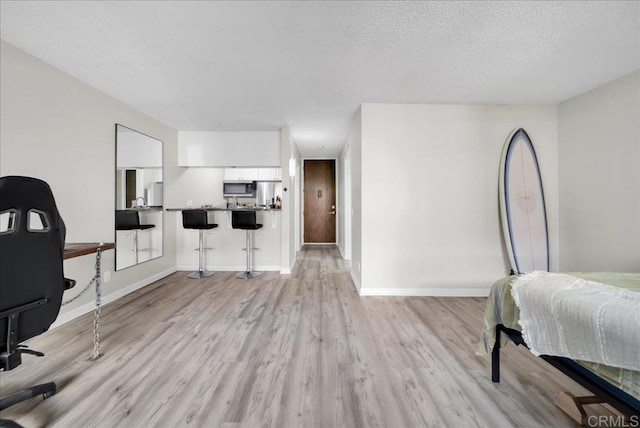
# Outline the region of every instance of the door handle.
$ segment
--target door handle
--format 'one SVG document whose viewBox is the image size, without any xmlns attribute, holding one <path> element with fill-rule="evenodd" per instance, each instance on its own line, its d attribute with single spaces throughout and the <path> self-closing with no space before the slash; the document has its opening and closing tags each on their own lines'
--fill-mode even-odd
<svg viewBox="0 0 640 428">
<path fill-rule="evenodd" d="M 336 213 L 336 211 L 330 211 L 330 214 L 335 215 Z"/>
</svg>

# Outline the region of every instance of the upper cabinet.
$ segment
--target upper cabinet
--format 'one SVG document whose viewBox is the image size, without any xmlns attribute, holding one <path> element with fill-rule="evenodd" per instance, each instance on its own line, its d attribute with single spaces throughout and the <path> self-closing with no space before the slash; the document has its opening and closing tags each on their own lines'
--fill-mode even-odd
<svg viewBox="0 0 640 428">
<path fill-rule="evenodd" d="M 225 168 L 224 175 L 224 180 L 240 180 L 257 181 L 259 178 L 259 168 Z"/>
<path fill-rule="evenodd" d="M 266 132 L 179 132 L 179 142 L 178 165 L 184 167 L 275 167 L 280 165 L 280 148 L 281 140 L 280 131 L 270 131 Z M 259 179 L 255 178 L 236 178 L 239 179 Z"/>
<path fill-rule="evenodd" d="M 241 168 L 225 168 L 224 171 L 224 180 L 226 181 L 239 180 L 243 180 L 243 169 Z"/>
<path fill-rule="evenodd" d="M 282 173 L 280 168 L 225 168 L 224 173 L 224 179 L 229 181 L 236 180 L 261 181 L 281 181 Z"/>
<path fill-rule="evenodd" d="M 263 181 L 282 181 L 282 168 L 260 168 L 258 171 L 258 180 Z"/>
</svg>

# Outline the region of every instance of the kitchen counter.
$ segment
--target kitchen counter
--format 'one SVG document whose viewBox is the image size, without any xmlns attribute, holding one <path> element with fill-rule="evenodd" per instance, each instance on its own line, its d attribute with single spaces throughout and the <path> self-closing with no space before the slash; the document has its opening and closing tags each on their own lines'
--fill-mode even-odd
<svg viewBox="0 0 640 428">
<path fill-rule="evenodd" d="M 245 271 L 246 253 L 242 250 L 246 245 L 246 234 L 244 230 L 234 229 L 232 218 L 234 212 L 251 211 L 256 213 L 256 221 L 264 227 L 254 231 L 254 247 L 259 248 L 253 255 L 253 261 L 256 271 L 281 270 L 281 248 L 282 220 L 281 209 L 254 209 L 240 208 L 236 209 L 207 206 L 199 207 L 195 203 L 193 207 L 173 207 L 167 208 L 168 221 L 175 223 L 176 232 L 176 262 L 178 270 L 193 271 L 198 269 L 198 255 L 193 250 L 199 246 L 199 232 L 183 228 L 181 211 L 189 209 L 202 209 L 208 213 L 208 222 L 219 226 L 202 234 L 205 241 L 205 247 L 212 247 L 205 254 L 205 262 L 208 271 Z"/>
<path fill-rule="evenodd" d="M 163 208 L 161 207 L 138 207 L 136 208 L 127 208 L 124 210 L 129 211 L 145 212 L 154 211 L 162 211 Z"/>
<path fill-rule="evenodd" d="M 167 208 L 166 211 L 180 211 L 194 209 L 209 211 L 255 211 L 259 212 L 266 211 L 281 211 L 281 208 L 251 208 L 247 207 L 235 208 L 227 208 L 205 207 L 186 207 L 182 208 Z"/>
</svg>

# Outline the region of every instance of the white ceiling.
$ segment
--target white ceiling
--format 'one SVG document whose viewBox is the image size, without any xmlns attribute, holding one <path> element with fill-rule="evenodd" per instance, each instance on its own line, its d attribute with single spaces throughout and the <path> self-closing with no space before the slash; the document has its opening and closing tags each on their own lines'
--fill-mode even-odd
<svg viewBox="0 0 640 428">
<path fill-rule="evenodd" d="M 178 130 L 202 131 L 275 130 L 288 123 L 304 157 L 336 157 L 343 145 L 354 112 L 362 102 L 474 104 L 525 104 L 558 103 L 640 68 L 640 2 L 582 2 L 448 2 L 305 2 L 105 1 L 95 2 L 41 1 L 23 2 L 1 1 L 1 38 Z"/>
</svg>

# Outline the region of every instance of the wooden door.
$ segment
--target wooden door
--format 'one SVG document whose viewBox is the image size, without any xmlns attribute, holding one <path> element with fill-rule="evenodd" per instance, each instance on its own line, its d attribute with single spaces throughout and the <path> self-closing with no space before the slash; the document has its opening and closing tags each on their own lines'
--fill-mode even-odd
<svg viewBox="0 0 640 428">
<path fill-rule="evenodd" d="M 335 175 L 335 160 L 304 160 L 304 243 L 336 243 L 336 208 Z"/>
<path fill-rule="evenodd" d="M 125 204 L 124 209 L 130 207 L 132 201 L 137 199 L 137 184 L 136 180 L 137 176 L 136 174 L 136 170 L 126 170 L 125 177 Z"/>
</svg>

